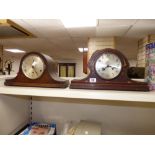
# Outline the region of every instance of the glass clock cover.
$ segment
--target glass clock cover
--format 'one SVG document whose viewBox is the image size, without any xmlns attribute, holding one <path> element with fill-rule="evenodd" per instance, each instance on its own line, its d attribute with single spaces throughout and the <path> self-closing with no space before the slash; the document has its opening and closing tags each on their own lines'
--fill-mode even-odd
<svg viewBox="0 0 155 155">
<path fill-rule="evenodd" d="M 120 58 L 116 55 L 112 53 L 105 53 L 101 55 L 97 60 L 95 65 L 95 69 L 98 75 L 102 78 L 107 80 L 109 79 L 113 79 L 119 75 L 121 71 L 122 67 L 122 64 Z"/>
<path fill-rule="evenodd" d="M 25 76 L 30 79 L 36 79 L 40 77 L 43 73 L 45 69 L 45 65 L 44 62 L 41 57 L 40 57 L 36 54 L 33 54 L 29 55 L 23 60 L 22 65 L 22 71 Z"/>
</svg>

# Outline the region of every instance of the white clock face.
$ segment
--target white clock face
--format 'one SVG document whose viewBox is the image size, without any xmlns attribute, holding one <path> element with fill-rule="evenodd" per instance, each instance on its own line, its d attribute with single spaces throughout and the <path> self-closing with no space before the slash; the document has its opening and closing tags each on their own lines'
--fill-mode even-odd
<svg viewBox="0 0 155 155">
<path fill-rule="evenodd" d="M 117 55 L 110 53 L 105 53 L 101 55 L 97 60 L 95 65 L 95 69 L 97 73 L 101 78 L 109 80 L 114 78 L 118 76 L 120 73 L 122 68 L 122 64 L 120 59 Z"/>
<path fill-rule="evenodd" d="M 24 75 L 30 79 L 36 79 L 40 77 L 43 73 L 45 69 L 45 65 L 42 59 L 43 58 L 41 58 L 36 54 L 33 54 L 29 55 L 23 60 L 22 65 L 22 71 Z"/>
</svg>

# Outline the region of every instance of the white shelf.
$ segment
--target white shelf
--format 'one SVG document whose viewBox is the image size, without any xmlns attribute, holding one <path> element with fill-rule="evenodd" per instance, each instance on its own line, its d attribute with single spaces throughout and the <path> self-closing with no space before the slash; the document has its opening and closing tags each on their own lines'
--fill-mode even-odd
<svg viewBox="0 0 155 155">
<path fill-rule="evenodd" d="M 151 91 L 152 92 L 147 92 L 129 91 L 119 91 L 101 90 L 91 90 L 77 89 L 73 89 L 65 88 L 67 89 L 55 88 L 44 88 L 26 87 L 19 87 L 5 86 L 1 86 L 0 89 L 0 94 L 16 95 L 33 96 L 49 97 L 64 98 L 88 99 L 105 100 L 127 101 L 148 102 L 155 102 L 155 92 Z"/>
</svg>

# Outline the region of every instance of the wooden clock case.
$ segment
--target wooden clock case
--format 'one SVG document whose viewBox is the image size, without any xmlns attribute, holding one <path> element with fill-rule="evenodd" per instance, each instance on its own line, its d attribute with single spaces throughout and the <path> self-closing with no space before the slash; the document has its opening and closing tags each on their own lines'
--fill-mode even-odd
<svg viewBox="0 0 155 155">
<path fill-rule="evenodd" d="M 90 71 L 89 75 L 85 78 L 80 80 L 72 80 L 71 83 L 70 88 L 73 89 L 91 89 L 108 90 L 118 90 L 137 91 L 149 91 L 149 89 L 148 84 L 144 82 L 134 81 L 129 78 L 127 73 L 128 71 L 129 65 L 128 61 L 124 55 L 119 51 L 115 49 L 108 48 L 101 50 L 96 50 L 98 51 L 94 52 L 90 59 L 88 63 L 88 67 Z M 107 53 L 116 54 L 120 59 L 122 64 L 122 68 L 120 74 L 116 77 L 112 79 L 108 80 L 101 78 L 97 73 L 95 69 L 95 65 L 97 60 L 103 53 Z"/>
<path fill-rule="evenodd" d="M 40 87 L 57 88 L 64 88 L 68 87 L 69 83 L 69 81 L 68 80 L 64 80 L 59 78 L 57 72 L 57 65 L 52 58 L 44 54 L 43 54 L 36 52 L 31 52 L 26 54 L 22 57 L 19 68 L 19 71 L 16 77 L 13 79 L 6 80 L 4 84 L 7 86 L 16 86 L 33 87 Z M 37 79 L 30 79 L 23 74 L 22 69 L 22 63 L 25 58 L 32 54 L 34 54 L 39 56 L 43 61 L 45 65 L 45 69 L 42 75 Z"/>
</svg>

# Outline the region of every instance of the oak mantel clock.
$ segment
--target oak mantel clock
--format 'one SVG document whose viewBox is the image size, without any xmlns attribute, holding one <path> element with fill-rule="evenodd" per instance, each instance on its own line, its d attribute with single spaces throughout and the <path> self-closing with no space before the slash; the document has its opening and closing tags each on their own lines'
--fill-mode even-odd
<svg viewBox="0 0 155 155">
<path fill-rule="evenodd" d="M 40 87 L 63 88 L 67 87 L 69 83 L 67 80 L 63 80 L 58 77 L 57 72 L 57 66 L 53 59 L 47 55 L 36 52 L 31 52 L 26 54 L 25 54 L 21 60 L 19 68 L 19 71 L 17 75 L 14 79 L 10 79 L 5 81 L 5 85 L 10 86 L 17 86 L 34 87 Z"/>
<path fill-rule="evenodd" d="M 132 80 L 128 77 L 127 73 L 129 66 L 128 60 L 126 58 L 121 52 L 115 49 L 108 48 L 101 50 L 97 50 L 91 57 L 88 63 L 88 66 L 90 71 L 89 75 L 85 78 L 80 80 L 72 80 L 71 83 L 70 88 L 89 89 L 94 89 L 113 90 L 124 90 L 143 91 L 149 91 L 149 89 L 148 84 L 144 82 L 140 82 Z"/>
</svg>

